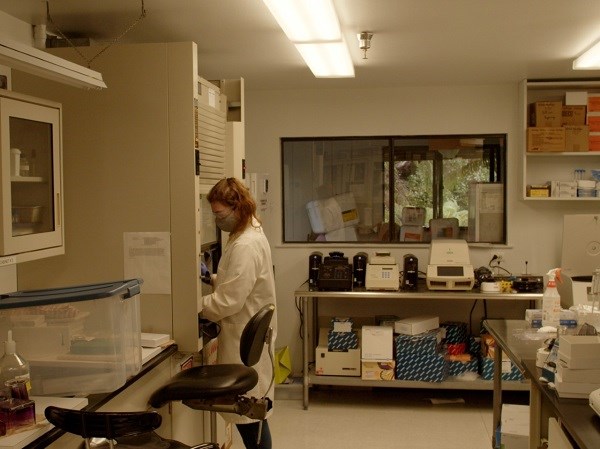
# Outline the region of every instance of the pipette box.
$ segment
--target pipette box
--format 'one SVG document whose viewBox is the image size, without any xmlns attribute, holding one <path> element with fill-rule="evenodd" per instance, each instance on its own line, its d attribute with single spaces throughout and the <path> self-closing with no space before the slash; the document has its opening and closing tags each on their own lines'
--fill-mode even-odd
<svg viewBox="0 0 600 449">
<path fill-rule="evenodd" d="M 141 280 L 130 280 L 43 290 L 22 291 L 0 295 L 0 341 L 11 329 L 17 352 L 30 363 L 31 394 L 41 396 L 47 395 L 60 396 L 83 395 L 113 391 L 124 385 L 127 379 L 141 370 L 141 323 L 139 297 Z M 27 320 L 20 319 L 24 315 L 30 316 Z"/>
</svg>

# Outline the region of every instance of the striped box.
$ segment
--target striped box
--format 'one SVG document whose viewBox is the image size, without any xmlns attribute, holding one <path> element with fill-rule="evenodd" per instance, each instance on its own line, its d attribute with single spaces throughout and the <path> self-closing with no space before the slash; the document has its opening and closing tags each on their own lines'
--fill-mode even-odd
<svg viewBox="0 0 600 449">
<path fill-rule="evenodd" d="M 396 334 L 394 337 L 394 347 L 396 359 L 397 359 L 403 354 L 411 354 L 415 353 L 424 354 L 433 354 L 440 351 L 441 335 L 441 331 L 439 328 L 428 332 L 416 335 Z"/>
<path fill-rule="evenodd" d="M 444 322 L 439 326 L 445 329 L 446 333 L 445 342 L 451 344 L 456 344 L 463 343 L 467 342 L 468 336 L 467 328 L 467 324 L 462 322 Z"/>
<path fill-rule="evenodd" d="M 502 377 L 501 377 L 503 381 L 519 381 L 524 379 L 523 375 L 517 367 L 512 362 L 508 361 L 503 361 L 502 373 Z M 494 374 L 494 359 L 487 357 L 482 357 L 480 360 L 480 374 L 483 380 L 493 380 Z"/>
<path fill-rule="evenodd" d="M 328 351 L 347 351 L 351 349 L 358 349 L 359 345 L 358 342 L 358 336 L 356 332 L 335 332 L 329 329 L 328 334 Z"/>
<path fill-rule="evenodd" d="M 479 362 L 478 358 L 473 357 L 469 362 L 455 361 L 448 361 L 448 376 L 458 376 L 467 372 L 472 372 L 479 373 Z"/>
<path fill-rule="evenodd" d="M 396 361 L 396 379 L 401 380 L 406 380 L 432 382 L 442 382 L 448 377 L 448 365 L 444 354 L 440 353 L 426 354 L 414 353 L 400 353 L 400 357 Z"/>
</svg>

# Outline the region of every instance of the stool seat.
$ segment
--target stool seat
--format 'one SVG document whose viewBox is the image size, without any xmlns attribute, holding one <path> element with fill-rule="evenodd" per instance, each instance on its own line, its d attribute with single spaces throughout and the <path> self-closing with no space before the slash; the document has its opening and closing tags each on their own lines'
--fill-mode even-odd
<svg viewBox="0 0 600 449">
<path fill-rule="evenodd" d="M 206 399 L 224 398 L 247 393 L 258 383 L 258 375 L 253 368 L 239 364 L 219 364 L 213 365 L 193 367 L 182 371 L 173 376 L 168 382 L 154 392 L 149 399 L 149 404 L 155 408 L 159 408 L 170 402 L 190 400 L 201 398 Z"/>
</svg>

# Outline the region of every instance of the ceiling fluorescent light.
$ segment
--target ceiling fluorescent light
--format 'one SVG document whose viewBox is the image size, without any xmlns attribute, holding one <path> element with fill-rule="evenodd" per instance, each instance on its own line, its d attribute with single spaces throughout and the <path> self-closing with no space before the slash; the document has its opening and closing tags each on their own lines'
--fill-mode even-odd
<svg viewBox="0 0 600 449">
<path fill-rule="evenodd" d="M 0 63 L 15 69 L 38 76 L 78 87 L 99 89 L 107 87 L 100 73 L 50 54 L 46 52 L 10 39 L 0 38 Z"/>
<path fill-rule="evenodd" d="M 337 41 L 341 40 L 341 32 L 338 19 L 333 4 L 331 0 L 263 0 L 281 27 L 288 38 L 295 43 L 321 41 Z"/>
<path fill-rule="evenodd" d="M 573 61 L 573 70 L 585 70 L 600 69 L 600 40 L 580 56 Z"/>
<path fill-rule="evenodd" d="M 346 44 L 343 42 L 307 44 L 296 44 L 296 47 L 307 64 L 316 78 L 333 78 L 354 77 L 354 68 Z"/>
</svg>

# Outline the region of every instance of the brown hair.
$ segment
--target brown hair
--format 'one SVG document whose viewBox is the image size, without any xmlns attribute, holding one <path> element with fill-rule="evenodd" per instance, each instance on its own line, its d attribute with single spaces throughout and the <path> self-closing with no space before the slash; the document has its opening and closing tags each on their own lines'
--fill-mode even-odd
<svg viewBox="0 0 600 449">
<path fill-rule="evenodd" d="M 207 196 L 208 203 L 219 202 L 228 205 L 233 209 L 239 218 L 239 222 L 235 228 L 231 233 L 233 235 L 237 234 L 244 230 L 248 225 L 252 224 L 252 219 L 255 218 L 260 223 L 256 213 L 256 204 L 250 193 L 248 188 L 238 179 L 232 177 L 222 179 L 212 187 Z"/>
</svg>

